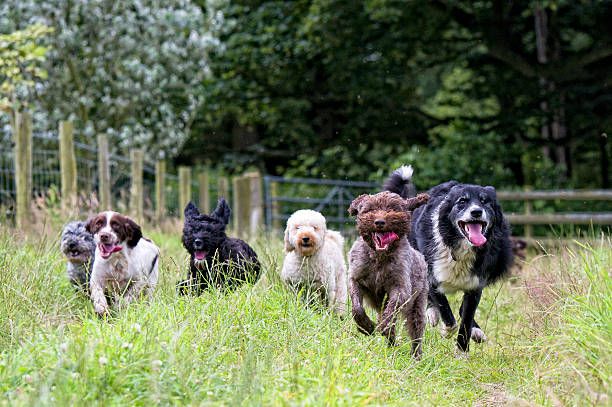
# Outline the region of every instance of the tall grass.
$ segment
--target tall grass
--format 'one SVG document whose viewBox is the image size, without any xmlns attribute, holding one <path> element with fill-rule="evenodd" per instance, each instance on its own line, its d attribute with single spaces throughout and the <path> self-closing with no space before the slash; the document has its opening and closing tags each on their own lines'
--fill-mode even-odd
<svg viewBox="0 0 612 407">
<path fill-rule="evenodd" d="M 469 359 L 456 358 L 453 340 L 442 338 L 436 329 L 426 329 L 423 360 L 412 360 L 408 339 L 399 337 L 399 346 L 390 349 L 380 335 L 366 337 L 357 332 L 350 318 L 341 319 L 323 309 L 308 307 L 280 282 L 278 276 L 283 256 L 281 239 L 266 236 L 251 241 L 263 262 L 265 275 L 254 287 L 246 285 L 231 293 L 211 290 L 198 297 L 178 297 L 174 284 L 187 274 L 187 258 L 178 234 L 168 235 L 158 231 L 146 232 L 162 249 L 160 281 L 150 304 L 133 304 L 127 310 L 106 319 L 97 318 L 87 297 L 76 292 L 67 280 L 58 247 L 59 228 L 48 234 L 20 235 L 0 227 L 0 403 L 7 405 L 276 405 L 349 406 L 372 405 L 420 406 L 427 405 L 545 405 L 597 403 L 605 405 L 604 397 L 610 380 L 611 330 L 610 246 L 584 248 L 531 260 L 516 284 L 506 283 L 487 289 L 476 316 L 490 339 L 485 345 L 472 345 Z M 549 301 L 535 301 L 533 284 L 540 270 L 552 275 L 542 296 L 551 296 Z M 459 298 L 453 298 L 453 307 L 457 310 Z"/>
</svg>

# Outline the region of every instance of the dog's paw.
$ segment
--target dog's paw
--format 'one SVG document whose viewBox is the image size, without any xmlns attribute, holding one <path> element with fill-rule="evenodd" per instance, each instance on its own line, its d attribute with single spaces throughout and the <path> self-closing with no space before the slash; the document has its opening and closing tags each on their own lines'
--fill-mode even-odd
<svg viewBox="0 0 612 407">
<path fill-rule="evenodd" d="M 109 312 L 109 311 L 108 307 L 100 306 L 95 306 L 94 308 L 95 312 L 99 317 L 103 317 L 107 315 Z"/>
<path fill-rule="evenodd" d="M 442 322 L 440 329 L 441 334 L 446 338 L 448 338 L 454 335 L 458 330 L 458 324 L 454 324 L 453 326 L 447 326 L 443 323 Z"/>
<path fill-rule="evenodd" d="M 457 345 L 455 348 L 455 358 L 461 360 L 467 360 L 469 356 L 469 353 L 470 352 L 461 350 Z"/>
<path fill-rule="evenodd" d="M 474 327 L 471 330 L 471 338 L 474 342 L 479 343 L 481 343 L 486 342 L 487 338 L 483 331 L 480 328 Z"/>
<path fill-rule="evenodd" d="M 431 307 L 426 309 L 426 318 L 427 322 L 430 326 L 435 327 L 439 322 L 440 317 L 440 313 L 438 309 L 434 307 Z"/>
</svg>

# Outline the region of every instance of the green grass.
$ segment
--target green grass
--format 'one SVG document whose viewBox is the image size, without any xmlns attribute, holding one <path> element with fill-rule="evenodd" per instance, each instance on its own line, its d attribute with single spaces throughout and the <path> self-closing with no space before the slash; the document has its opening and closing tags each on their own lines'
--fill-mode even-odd
<svg viewBox="0 0 612 407">
<path fill-rule="evenodd" d="M 420 362 L 410 358 L 408 341 L 401 338 L 396 348 L 388 348 L 380 335 L 367 337 L 358 333 L 351 319 L 342 320 L 325 311 L 309 309 L 278 281 L 283 254 L 280 238 L 261 238 L 253 243 L 264 264 L 266 275 L 256 286 L 245 286 L 228 295 L 214 290 L 199 297 L 178 297 L 173 285 L 186 275 L 187 259 L 178 235 L 147 233 L 162 248 L 160 283 L 150 304 L 135 304 L 119 315 L 103 320 L 96 317 L 88 299 L 76 293 L 65 277 L 64 264 L 58 249 L 59 229 L 26 237 L 0 227 L 0 403 L 7 405 L 280 405 L 352 406 L 379 405 L 411 406 L 520 405 L 607 405 L 611 377 L 612 355 L 612 285 L 610 275 L 612 251 L 608 237 L 595 248 L 580 248 L 531 258 L 519 278 L 487 289 L 476 316 L 490 339 L 486 344 L 472 345 L 469 359 L 456 358 L 453 340 L 442 338 L 436 329 L 427 328 L 424 341 L 424 357 Z M 452 298 L 456 310 L 459 298 Z"/>
</svg>

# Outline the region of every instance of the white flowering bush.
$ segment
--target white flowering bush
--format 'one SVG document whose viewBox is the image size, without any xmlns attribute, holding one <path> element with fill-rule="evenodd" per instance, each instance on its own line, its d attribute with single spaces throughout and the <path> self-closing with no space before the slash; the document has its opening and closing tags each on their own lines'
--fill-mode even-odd
<svg viewBox="0 0 612 407">
<path fill-rule="evenodd" d="M 216 43 L 206 30 L 207 21 L 200 7 L 187 0 L 121 0 L 110 2 L 91 0 L 77 0 L 70 2 L 59 0 L 5 0 L 0 5 L 0 33 L 10 33 L 37 23 L 51 27 L 53 31 L 49 37 L 50 49 L 44 67 L 48 74 L 46 82 L 36 89 L 34 125 L 40 130 L 56 129 L 58 120 L 72 119 L 80 130 L 77 137 L 93 143 L 96 133 L 108 132 L 113 148 L 146 147 L 149 157 L 171 157 L 179 151 L 187 136 L 202 99 L 201 87 L 208 74 L 207 53 Z"/>
</svg>

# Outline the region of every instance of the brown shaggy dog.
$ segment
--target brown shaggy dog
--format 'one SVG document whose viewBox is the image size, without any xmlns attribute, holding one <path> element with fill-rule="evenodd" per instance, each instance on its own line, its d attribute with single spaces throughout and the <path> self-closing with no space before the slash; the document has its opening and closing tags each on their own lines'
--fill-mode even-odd
<svg viewBox="0 0 612 407">
<path fill-rule="evenodd" d="M 360 331 L 366 334 L 373 334 L 376 328 L 388 339 L 390 345 L 395 345 L 395 327 L 398 314 L 404 315 L 406 329 L 412 340 L 412 355 L 420 358 L 422 337 L 425 324 L 425 310 L 427 298 L 427 266 L 423 256 L 411 247 L 407 239 L 410 225 L 410 211 L 425 204 L 430 197 L 426 194 L 421 194 L 414 198 L 404 199 L 397 194 L 385 191 L 374 195 L 361 195 L 352 202 L 348 212 L 353 216 L 357 215 L 357 228 L 360 236 L 353 245 L 349 253 L 349 286 L 352 303 L 352 313 Z M 364 301 L 379 313 L 378 326 L 367 316 L 363 305 Z"/>
</svg>

